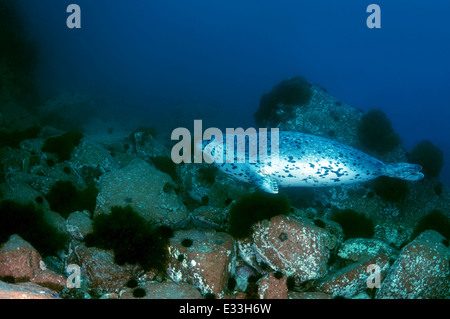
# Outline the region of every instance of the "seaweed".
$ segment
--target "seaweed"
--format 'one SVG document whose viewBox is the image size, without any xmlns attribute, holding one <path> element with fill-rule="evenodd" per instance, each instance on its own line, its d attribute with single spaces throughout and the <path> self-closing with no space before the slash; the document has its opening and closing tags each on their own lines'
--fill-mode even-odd
<svg viewBox="0 0 450 319">
<path fill-rule="evenodd" d="M 68 238 L 66 234 L 60 232 L 47 221 L 42 210 L 36 208 L 31 202 L 27 204 L 20 204 L 11 200 L 5 200 L 0 203 L 0 243 L 7 241 L 10 235 L 17 234 L 32 245 L 43 257 L 51 255 L 56 255 L 58 251 L 64 249 Z"/>
<path fill-rule="evenodd" d="M 188 247 L 187 248 L 192 246 L 193 242 L 193 240 L 188 238 L 186 238 L 182 240 L 182 244 L 184 247 Z"/>
<path fill-rule="evenodd" d="M 358 136 L 362 145 L 381 154 L 384 154 L 396 148 L 401 142 L 400 138 L 394 130 L 389 120 L 384 112 L 378 109 L 368 111 L 368 113 L 362 116 L 362 120 L 358 127 Z"/>
<path fill-rule="evenodd" d="M 78 131 L 70 131 L 59 136 L 47 138 L 42 148 L 42 151 L 45 152 L 51 153 L 57 156 L 57 157 L 60 162 L 68 160 L 71 158 L 71 155 L 75 147 L 79 145 L 80 142 L 83 137 L 82 133 Z"/>
<path fill-rule="evenodd" d="M 52 210 L 58 213 L 65 218 L 67 218 L 69 214 L 75 211 L 80 211 L 87 210 L 92 213 L 94 211 L 96 204 L 96 200 L 98 193 L 98 189 L 92 184 L 88 185 L 86 188 L 80 191 L 69 181 L 57 181 L 51 188 L 45 197 L 49 203 Z"/>
<path fill-rule="evenodd" d="M 152 138 L 155 138 L 157 135 L 157 131 L 154 127 L 141 126 L 136 129 L 129 135 L 129 139 L 134 146 L 138 145 L 142 146 Z M 138 137 L 138 139 L 135 138 Z"/>
<path fill-rule="evenodd" d="M 209 166 L 199 168 L 198 173 L 198 177 L 199 181 L 203 182 L 210 185 L 214 184 L 218 169 L 216 166 L 212 165 L 207 165 Z"/>
<path fill-rule="evenodd" d="M 120 265 L 127 263 L 132 264 L 138 264 L 145 270 L 155 269 L 162 272 L 165 271 L 165 267 L 168 259 L 168 242 L 170 237 L 173 233 L 160 230 L 160 227 L 168 227 L 166 226 L 157 226 L 152 222 L 146 220 L 137 213 L 130 205 L 124 207 L 116 206 L 111 207 L 111 213 L 99 215 L 94 218 L 93 227 L 93 232 L 85 236 L 85 241 L 87 246 L 94 246 L 103 249 L 114 250 L 115 262 Z"/>
<path fill-rule="evenodd" d="M 137 287 L 139 288 L 135 288 L 132 293 L 133 295 L 133 297 L 138 298 L 142 298 L 146 296 L 146 292 L 145 289 L 141 288 Z"/>
<path fill-rule="evenodd" d="M 399 202 L 407 198 L 409 194 L 409 186 L 407 181 L 389 177 L 381 176 L 376 179 L 372 182 L 372 186 L 374 191 L 379 197 L 385 201 L 392 202 Z"/>
<path fill-rule="evenodd" d="M 346 240 L 350 238 L 372 238 L 374 235 L 374 231 L 375 227 L 374 222 L 363 214 L 355 211 L 351 209 L 346 209 L 342 210 L 339 210 L 331 216 L 331 220 L 332 220 L 340 224 L 343 230 L 345 239 Z"/>
<path fill-rule="evenodd" d="M 416 238 L 419 234 L 428 229 L 437 231 L 448 240 L 450 240 L 450 218 L 442 213 L 442 211 L 435 209 L 426 215 L 421 218 L 416 225 L 413 232 L 411 239 Z"/>
<path fill-rule="evenodd" d="M 229 213 L 228 231 L 234 238 L 243 238 L 252 234 L 252 225 L 257 222 L 265 219 L 269 219 L 274 216 L 281 215 L 288 215 L 290 208 L 290 202 L 286 195 L 280 194 L 270 194 L 258 191 L 243 197 L 232 206 Z"/>
<path fill-rule="evenodd" d="M 428 177 L 434 178 L 438 178 L 440 174 L 442 168 L 444 164 L 444 156 L 443 152 L 439 147 L 435 146 L 432 142 L 428 140 L 424 140 L 414 147 L 411 153 L 411 161 L 418 164 L 422 166 L 422 172 Z"/>
<path fill-rule="evenodd" d="M 19 148 L 21 142 L 24 140 L 30 139 L 37 138 L 41 130 L 41 127 L 37 126 L 33 126 L 23 130 L 16 130 L 12 132 L 8 132 L 0 131 L 0 147 L 9 146 L 7 147 L 15 148 Z"/>
<path fill-rule="evenodd" d="M 164 156 L 157 156 L 149 158 L 151 161 L 157 169 L 167 174 L 171 177 L 173 181 L 179 181 L 179 177 L 176 170 L 176 165 L 170 157 Z"/>
<path fill-rule="evenodd" d="M 313 94 L 313 93 L 307 80 L 301 76 L 297 76 L 282 81 L 272 88 L 270 92 L 261 96 L 259 109 L 254 115 L 254 119 L 256 124 L 261 127 L 265 127 L 267 123 L 273 123 L 279 121 L 281 117 L 280 114 L 280 104 L 284 107 L 283 111 L 289 112 L 293 110 L 293 106 L 305 105 L 309 102 Z"/>
</svg>

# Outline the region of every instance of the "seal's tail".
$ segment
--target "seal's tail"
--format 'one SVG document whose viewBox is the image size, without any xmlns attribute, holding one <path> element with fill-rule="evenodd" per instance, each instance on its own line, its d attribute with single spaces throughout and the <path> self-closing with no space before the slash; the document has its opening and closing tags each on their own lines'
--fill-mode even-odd
<svg viewBox="0 0 450 319">
<path fill-rule="evenodd" d="M 385 171 L 383 175 L 394 178 L 411 181 L 416 181 L 421 180 L 424 176 L 424 174 L 420 172 L 422 168 L 419 164 L 404 163 L 385 163 Z"/>
</svg>

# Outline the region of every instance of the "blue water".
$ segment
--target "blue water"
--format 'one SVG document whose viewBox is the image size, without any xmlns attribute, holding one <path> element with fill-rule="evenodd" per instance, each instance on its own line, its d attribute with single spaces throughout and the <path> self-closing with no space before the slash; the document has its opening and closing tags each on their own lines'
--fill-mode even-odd
<svg viewBox="0 0 450 319">
<path fill-rule="evenodd" d="M 192 117 L 203 118 L 207 125 L 222 127 L 254 126 L 253 115 L 257 109 L 260 97 L 282 79 L 300 74 L 326 88 L 331 95 L 356 108 L 366 110 L 379 107 L 386 113 L 409 151 L 423 139 L 429 139 L 443 150 L 448 164 L 450 157 L 450 58 L 450 27 L 448 23 L 449 1 L 436 0 L 358 1 L 219 0 L 165 1 L 85 0 L 58 1 L 50 0 L 15 0 L 20 5 L 29 32 L 39 44 L 41 55 L 36 75 L 40 90 L 49 96 L 59 91 L 83 92 L 108 98 L 104 112 L 143 119 L 158 126 L 168 112 L 175 114 L 167 129 L 193 121 Z M 66 8 L 71 2 L 81 6 L 81 29 L 68 29 L 66 25 Z M 381 7 L 381 29 L 369 29 L 366 25 L 366 8 L 372 2 Z M 446 164 L 440 179 L 450 185 L 450 165 Z"/>
</svg>

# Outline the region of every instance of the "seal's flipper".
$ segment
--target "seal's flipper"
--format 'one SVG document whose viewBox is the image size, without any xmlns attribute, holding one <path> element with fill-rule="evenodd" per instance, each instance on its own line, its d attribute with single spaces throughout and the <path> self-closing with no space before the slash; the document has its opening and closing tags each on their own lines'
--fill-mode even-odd
<svg viewBox="0 0 450 319">
<path fill-rule="evenodd" d="M 259 173 L 260 174 L 255 174 L 254 178 L 254 182 L 257 187 L 262 190 L 269 193 L 276 194 L 279 192 L 278 184 L 276 180 L 273 177 Z"/>
<path fill-rule="evenodd" d="M 394 178 L 411 181 L 416 181 L 420 180 L 424 178 L 424 174 L 420 172 L 422 168 L 419 164 L 403 163 L 385 163 L 385 171 L 383 175 Z"/>
</svg>

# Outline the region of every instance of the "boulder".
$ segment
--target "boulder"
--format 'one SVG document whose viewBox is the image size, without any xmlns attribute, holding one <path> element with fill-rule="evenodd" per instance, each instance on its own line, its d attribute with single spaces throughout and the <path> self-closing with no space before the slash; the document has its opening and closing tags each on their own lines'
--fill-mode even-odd
<svg viewBox="0 0 450 319">
<path fill-rule="evenodd" d="M 244 183 L 235 179 L 219 170 L 214 173 L 214 177 L 205 178 L 204 170 L 208 171 L 210 164 L 203 164 L 189 163 L 184 165 L 180 165 L 178 169 L 178 173 L 181 179 L 182 187 L 185 196 L 190 198 L 203 205 L 208 205 L 220 208 L 224 208 L 228 206 L 232 200 L 236 200 L 240 198 L 244 195 L 256 190 L 255 186 Z"/>
<path fill-rule="evenodd" d="M 109 151 L 102 146 L 88 139 L 83 138 L 78 146 L 74 149 L 69 163 L 72 168 L 77 172 L 77 176 L 82 178 L 86 185 L 99 183 L 98 181 L 102 174 L 113 171 L 119 168 L 119 165 L 111 155 Z"/>
<path fill-rule="evenodd" d="M 282 272 L 294 278 L 297 284 L 324 276 L 327 272 L 327 262 L 330 254 L 328 246 L 330 234 L 324 229 L 316 226 L 307 219 L 301 219 L 285 216 L 274 216 L 270 221 L 266 220 L 256 223 L 253 227 L 253 233 L 251 237 L 247 239 L 238 241 L 239 253 L 244 260 L 255 268 L 265 268 L 269 267 L 273 270 Z"/>
<path fill-rule="evenodd" d="M 394 259 L 398 256 L 398 251 L 384 242 L 380 240 L 371 238 L 352 238 L 345 241 L 339 248 L 338 252 L 338 256 L 344 259 L 353 261 L 355 262 L 373 258 L 381 254 L 385 255 L 390 259 Z"/>
<path fill-rule="evenodd" d="M 176 231 L 170 240 L 169 247 L 169 261 L 167 271 L 168 276 L 175 282 L 186 282 L 195 286 L 204 294 L 212 293 L 218 298 L 222 298 L 225 294 L 228 278 L 235 273 L 236 251 L 234 241 L 232 237 L 225 233 L 212 230 L 206 231 L 194 230 Z"/>
<path fill-rule="evenodd" d="M 399 256 L 389 270 L 379 290 L 376 295 L 376 298 L 385 299 L 423 299 L 450 298 L 450 270 L 449 266 L 450 256 L 449 248 L 442 243 L 445 239 L 442 235 L 432 230 L 427 230 L 402 249 Z"/>
<path fill-rule="evenodd" d="M 174 282 L 146 282 L 138 287 L 145 290 L 145 296 L 139 299 L 202 299 L 202 295 L 198 289 L 192 285 L 187 283 L 181 282 L 178 283 Z M 120 294 L 120 299 L 138 299 L 132 295 L 134 289 L 127 288 Z"/>
<path fill-rule="evenodd" d="M 340 297 L 351 298 L 361 292 L 368 288 L 368 279 L 372 272 L 368 271 L 369 265 L 378 265 L 380 272 L 380 282 L 389 265 L 389 261 L 387 256 L 380 254 L 378 256 L 355 263 L 340 269 L 326 276 L 318 281 L 315 285 L 314 290 L 335 297 L 339 296 Z"/>
<path fill-rule="evenodd" d="M 114 261 L 114 253 L 108 250 L 104 250 L 94 247 L 87 247 L 83 244 L 76 246 L 73 253 L 78 257 L 77 263 L 82 270 L 82 274 L 87 280 L 90 288 L 99 289 L 108 292 L 117 292 L 124 287 L 129 279 L 132 278 L 137 266 L 127 265 L 119 266 Z"/>
<path fill-rule="evenodd" d="M 30 282 L 17 284 L 11 284 L 0 281 L 0 299 L 60 299 L 55 291 L 52 290 Z"/>
<path fill-rule="evenodd" d="M 146 220 L 177 227 L 184 224 L 188 216 L 188 211 L 171 187 L 165 187 L 165 185 L 171 182 L 170 176 L 158 170 L 143 160 L 139 159 L 135 159 L 127 166 L 122 169 L 110 172 L 103 175 L 100 181 L 100 189 L 97 199 L 97 204 L 94 215 L 103 214 L 109 214 L 112 206 L 125 206 L 129 205 Z"/>
<path fill-rule="evenodd" d="M 39 252 L 35 249 L 26 241 L 17 235 L 11 235 L 7 242 L 0 246 L 0 278 L 9 278 L 15 282 L 32 282 L 41 286 L 50 288 L 57 291 L 62 290 L 66 285 L 67 280 L 64 275 L 60 274 L 48 269 Z"/>
<path fill-rule="evenodd" d="M 333 299 L 333 297 L 331 295 L 320 292 L 301 292 L 289 291 L 288 294 L 288 298 L 291 299 Z"/>
<path fill-rule="evenodd" d="M 35 249 L 27 242 L 17 235 L 11 235 L 7 242 L 0 246 L 0 277 L 10 277 L 14 278 L 16 282 L 20 281 L 24 282 L 29 281 L 35 277 L 40 270 L 40 262 L 42 259 L 38 251 Z"/>
<path fill-rule="evenodd" d="M 9 183 L 0 184 L 0 194 L 2 194 L 2 200 L 10 200 L 23 205 L 31 203 L 33 204 L 35 208 L 43 211 L 45 219 L 49 224 L 61 232 L 65 232 L 65 219 L 59 214 L 51 210 L 47 201 L 43 195 L 33 187 L 33 183 L 31 186 L 26 182 L 22 180 L 22 176 L 26 178 L 34 175 L 28 174 L 14 174 L 14 180 L 9 181 Z M 39 196 L 42 202 L 38 203 L 36 200 Z"/>
<path fill-rule="evenodd" d="M 201 206 L 191 212 L 192 221 L 195 227 L 200 228 L 212 228 L 219 231 L 219 230 L 223 229 L 226 224 L 226 215 L 224 209 L 219 208 L 210 206 Z"/>
<path fill-rule="evenodd" d="M 362 116 L 362 112 L 338 100 L 332 96 L 322 88 L 316 85 L 312 85 L 311 88 L 313 94 L 308 104 L 296 107 L 294 112 L 290 118 L 285 118 L 280 124 L 280 130 L 286 130 L 299 131 L 337 140 L 342 143 L 350 145 L 354 147 L 359 144 L 357 133 L 357 127 L 360 122 Z"/>
<path fill-rule="evenodd" d="M 88 211 L 78 211 L 71 213 L 68 217 L 66 221 L 66 227 L 67 231 L 73 239 L 79 240 L 83 240 L 85 236 L 93 231 L 93 222 L 89 216 L 90 215 Z"/>
<path fill-rule="evenodd" d="M 264 276 L 258 281 L 258 293 L 259 299 L 288 299 L 288 291 L 286 281 L 287 279 L 285 275 L 282 275 L 281 278 L 277 278 L 273 273 L 269 273 Z"/>
</svg>

